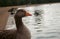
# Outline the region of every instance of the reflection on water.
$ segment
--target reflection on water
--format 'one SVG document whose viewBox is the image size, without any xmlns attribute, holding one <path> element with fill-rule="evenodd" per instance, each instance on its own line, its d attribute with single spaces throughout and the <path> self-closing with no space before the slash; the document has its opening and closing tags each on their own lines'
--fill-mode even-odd
<svg viewBox="0 0 60 39">
<path fill-rule="evenodd" d="M 57 4 L 48 4 L 36 6 L 28 7 L 24 8 L 27 10 L 29 10 L 29 12 L 33 15 L 30 17 L 24 17 L 23 20 L 24 24 L 30 29 L 32 37 L 32 39 L 60 39 L 60 3 L 55 3 Z M 43 14 L 38 16 L 35 16 L 34 13 L 35 10 L 43 10 Z M 12 21 L 9 21 L 10 27 L 6 28 L 9 29 L 16 29 L 14 28 L 15 24 L 14 23 L 12 27 L 12 24 L 10 22 Z M 12 19 L 13 19 L 14 22 L 14 19 L 10 17 Z M 41 17 L 42 15 L 42 19 Z M 9 26 L 8 24 L 7 26 Z M 36 9 L 36 7 L 37 7 L 37 8 Z"/>
</svg>

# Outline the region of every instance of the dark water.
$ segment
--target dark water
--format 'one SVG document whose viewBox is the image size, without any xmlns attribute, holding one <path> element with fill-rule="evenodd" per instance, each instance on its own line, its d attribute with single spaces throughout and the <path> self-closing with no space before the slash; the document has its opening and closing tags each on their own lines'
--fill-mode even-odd
<svg viewBox="0 0 60 39">
<path fill-rule="evenodd" d="M 33 15 L 30 17 L 24 17 L 23 20 L 24 23 L 29 29 L 31 31 L 32 39 L 60 39 L 60 3 L 55 3 L 57 4 L 48 4 L 35 6 L 27 7 L 23 8 L 27 10 Z M 16 25 L 13 23 L 14 21 L 13 17 L 10 16 L 9 18 L 9 22 L 7 23 L 8 25 L 7 26 L 9 27 L 5 28 L 8 30 L 9 29 L 16 29 L 14 26 Z M 42 12 L 43 14 L 36 16 L 34 14 L 34 10 L 42 10 Z M 39 13 L 41 13 L 40 11 Z M 10 20 L 11 18 L 11 22 Z M 36 9 L 36 7 L 37 7 L 37 8 Z M 13 22 L 12 23 L 12 21 L 13 21 Z M 12 25 L 12 26 L 11 27 L 11 25 Z"/>
</svg>

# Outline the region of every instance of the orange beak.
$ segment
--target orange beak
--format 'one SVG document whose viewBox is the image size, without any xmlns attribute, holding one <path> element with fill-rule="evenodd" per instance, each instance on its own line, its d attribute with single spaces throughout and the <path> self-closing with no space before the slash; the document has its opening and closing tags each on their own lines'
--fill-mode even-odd
<svg viewBox="0 0 60 39">
<path fill-rule="evenodd" d="M 27 16 L 31 16 L 33 15 L 27 12 L 26 15 Z"/>
</svg>

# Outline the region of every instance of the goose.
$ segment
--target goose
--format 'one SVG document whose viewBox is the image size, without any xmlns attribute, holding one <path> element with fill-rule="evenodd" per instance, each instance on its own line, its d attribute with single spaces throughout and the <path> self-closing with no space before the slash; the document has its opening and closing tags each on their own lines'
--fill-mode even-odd
<svg viewBox="0 0 60 39">
<path fill-rule="evenodd" d="M 0 30 L 0 39 L 31 39 L 31 34 L 28 28 L 23 24 L 22 19 L 23 17 L 27 16 L 31 16 L 31 14 L 30 14 L 26 11 L 23 9 L 18 9 L 20 10 L 16 10 L 18 11 L 16 12 L 14 17 L 16 25 L 16 28 L 18 29 L 14 30 Z"/>
</svg>

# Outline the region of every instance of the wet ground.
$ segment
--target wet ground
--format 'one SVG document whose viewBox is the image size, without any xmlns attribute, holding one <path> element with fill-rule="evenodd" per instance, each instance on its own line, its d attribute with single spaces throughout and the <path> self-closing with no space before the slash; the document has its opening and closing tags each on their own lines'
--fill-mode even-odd
<svg viewBox="0 0 60 39">
<path fill-rule="evenodd" d="M 24 17 L 23 20 L 24 23 L 29 29 L 31 31 L 32 39 L 60 39 L 60 3 L 55 3 L 57 4 L 48 4 L 35 6 L 29 7 L 27 7 L 23 8 L 25 9 L 31 13 L 33 15 L 29 17 Z M 6 26 L 9 26 L 5 28 L 8 30 L 9 29 L 16 29 L 14 21 L 13 16 L 9 16 L 8 22 Z M 35 17 L 34 13 L 35 10 L 42 10 L 42 12 L 38 12 L 43 14 L 36 16 Z"/>
</svg>

